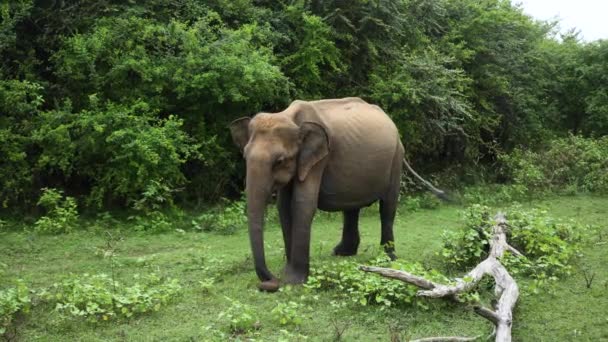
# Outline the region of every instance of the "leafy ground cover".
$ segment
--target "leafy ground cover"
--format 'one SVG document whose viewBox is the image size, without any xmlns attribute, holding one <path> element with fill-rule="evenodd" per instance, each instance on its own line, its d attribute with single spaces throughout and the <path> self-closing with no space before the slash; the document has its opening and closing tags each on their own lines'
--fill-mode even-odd
<svg viewBox="0 0 608 342">
<path fill-rule="evenodd" d="M 62 235 L 45 235 L 37 233 L 33 225 L 28 232 L 12 230 L 10 222 L 5 222 L 0 233 L 0 290 L 11 289 L 20 278 L 33 292 L 30 308 L 13 319 L 6 336 L 12 339 L 49 341 L 66 340 L 100 341 L 115 340 L 234 340 L 289 341 L 305 340 L 316 341 L 385 341 L 439 335 L 485 336 L 491 332 L 492 326 L 462 305 L 438 301 L 426 301 L 420 305 L 361 305 L 337 295 L 340 289 L 318 291 L 310 287 L 286 287 L 274 295 L 256 291 L 257 278 L 252 270 L 247 232 L 241 229 L 230 235 L 201 231 L 176 230 L 164 233 L 150 234 L 132 229 L 138 222 L 115 220 L 109 228 L 95 220 Z M 514 341 L 608 341 L 608 268 L 606 264 L 608 245 L 608 197 L 570 196 L 525 203 L 526 208 L 542 207 L 551 217 L 574 220 L 583 225 L 594 225 L 583 237 L 581 258 L 573 265 L 569 276 L 538 291 L 524 292 L 515 310 Z M 395 224 L 396 248 L 401 260 L 434 267 L 441 264 L 442 237 L 444 230 L 455 230 L 462 225 L 461 206 L 442 206 L 432 210 L 408 211 L 405 201 Z M 81 279 L 79 287 L 94 295 L 116 293 L 102 286 L 114 277 L 122 288 L 115 291 L 123 294 L 138 288 L 136 274 L 143 279 L 153 276 L 160 285 L 131 298 L 143 298 L 153 309 L 142 314 L 122 315 L 106 320 L 81 319 L 70 315 L 39 294 L 44 289 L 57 289 Z M 312 266 L 319 269 L 332 263 L 350 260 L 366 263 L 377 259 L 380 228 L 375 208 L 368 208 L 360 219 L 362 239 L 359 256 L 351 258 L 337 258 L 330 255 L 341 234 L 341 215 L 320 213 L 315 219 L 312 237 Z M 278 273 L 284 262 L 281 235 L 275 220 L 270 220 L 266 232 L 267 256 L 270 267 Z M 96 283 L 99 289 L 87 287 L 86 275 L 106 274 L 104 281 Z M 172 293 L 178 290 L 180 295 L 169 298 L 163 294 L 162 307 L 156 307 L 155 293 Z M 517 279 L 522 286 L 531 285 L 534 280 L 523 276 Z"/>
</svg>

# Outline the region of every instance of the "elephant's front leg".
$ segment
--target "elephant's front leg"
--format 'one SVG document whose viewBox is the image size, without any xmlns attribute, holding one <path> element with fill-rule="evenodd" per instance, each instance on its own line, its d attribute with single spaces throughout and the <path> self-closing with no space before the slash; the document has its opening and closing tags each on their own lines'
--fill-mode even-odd
<svg viewBox="0 0 608 342">
<path fill-rule="evenodd" d="M 295 181 L 293 188 L 291 214 L 292 212 L 291 251 L 289 261 L 286 270 L 286 282 L 293 284 L 300 284 L 306 281 L 309 273 L 310 243 L 311 225 L 317 206 L 321 175 L 319 170 L 316 174 L 311 172 L 305 181 L 301 182 Z"/>
<path fill-rule="evenodd" d="M 293 193 L 292 184 L 288 184 L 288 185 L 279 190 L 277 204 L 279 214 L 279 218 L 283 235 L 286 259 L 288 265 L 291 258 L 292 230 L 291 208 L 292 194 Z"/>
</svg>

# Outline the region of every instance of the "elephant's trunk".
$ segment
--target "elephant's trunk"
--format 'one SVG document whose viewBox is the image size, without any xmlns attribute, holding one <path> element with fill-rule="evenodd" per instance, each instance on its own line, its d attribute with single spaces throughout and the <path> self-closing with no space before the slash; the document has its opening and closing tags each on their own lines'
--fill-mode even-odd
<svg viewBox="0 0 608 342">
<path fill-rule="evenodd" d="M 265 260 L 263 231 L 264 221 L 264 216 L 267 200 L 271 193 L 271 185 L 267 179 L 269 178 L 267 174 L 262 174 L 254 168 L 248 167 L 247 174 L 247 187 L 246 191 L 247 195 L 247 210 L 249 234 L 256 273 L 261 281 L 267 281 L 275 278 L 267 268 Z"/>
</svg>

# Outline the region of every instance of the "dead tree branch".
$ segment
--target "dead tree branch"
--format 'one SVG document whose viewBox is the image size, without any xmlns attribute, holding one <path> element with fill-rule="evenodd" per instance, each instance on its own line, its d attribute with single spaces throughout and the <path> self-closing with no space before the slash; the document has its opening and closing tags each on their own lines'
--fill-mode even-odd
<svg viewBox="0 0 608 342">
<path fill-rule="evenodd" d="M 461 337 L 451 336 L 449 337 L 434 337 L 412 340 L 409 342 L 456 342 L 473 341 L 479 338 L 480 337 Z"/>
<path fill-rule="evenodd" d="M 445 297 L 454 298 L 460 293 L 467 292 L 476 286 L 486 274 L 493 277 L 495 281 L 495 295 L 499 298 L 494 309 L 482 307 L 476 307 L 475 312 L 493 323 L 496 327 L 496 342 L 504 342 L 511 341 L 512 311 L 517 301 L 519 294 L 519 290 L 515 281 L 499 261 L 506 250 L 517 256 L 523 255 L 508 243 L 506 238 L 507 224 L 504 213 L 498 213 L 494 218 L 495 223 L 492 228 L 492 237 L 490 241 L 490 249 L 488 257 L 480 263 L 462 279 L 457 279 L 455 284 L 450 285 L 438 284 L 418 276 L 402 271 L 378 267 L 360 266 L 360 270 L 379 274 L 386 277 L 400 280 L 423 289 L 416 294 L 419 296 L 437 298 Z M 438 341 L 439 337 L 417 340 L 420 341 Z"/>
</svg>

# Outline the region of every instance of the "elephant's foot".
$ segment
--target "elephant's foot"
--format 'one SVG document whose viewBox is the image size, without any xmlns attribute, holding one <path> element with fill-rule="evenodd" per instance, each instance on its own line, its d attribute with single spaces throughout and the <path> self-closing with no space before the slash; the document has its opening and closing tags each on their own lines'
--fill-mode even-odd
<svg viewBox="0 0 608 342">
<path fill-rule="evenodd" d="M 395 255 L 395 250 L 392 244 L 385 244 L 384 246 L 384 250 L 387 255 L 390 259 L 391 261 L 395 261 L 397 258 L 396 253 Z"/>
<path fill-rule="evenodd" d="M 391 261 L 395 261 L 397 258 L 396 253 L 395 255 L 394 251 L 389 251 L 391 252 L 386 252 L 387 256 L 389 257 Z"/>
<path fill-rule="evenodd" d="M 341 242 L 337 245 L 336 245 L 333 251 L 333 255 L 338 256 L 352 256 L 357 254 L 358 247 L 358 243 L 354 243 L 346 244 L 343 242 Z"/>
<path fill-rule="evenodd" d="M 290 284 L 296 285 L 297 284 L 302 284 L 306 282 L 307 280 L 308 273 L 304 271 L 300 271 L 296 270 L 290 266 L 286 266 L 284 273 L 285 275 L 285 283 Z"/>
<path fill-rule="evenodd" d="M 272 279 L 264 281 L 258 284 L 258 286 L 259 290 L 267 292 L 276 292 L 279 288 L 279 282 L 276 278 L 272 278 Z"/>
</svg>

